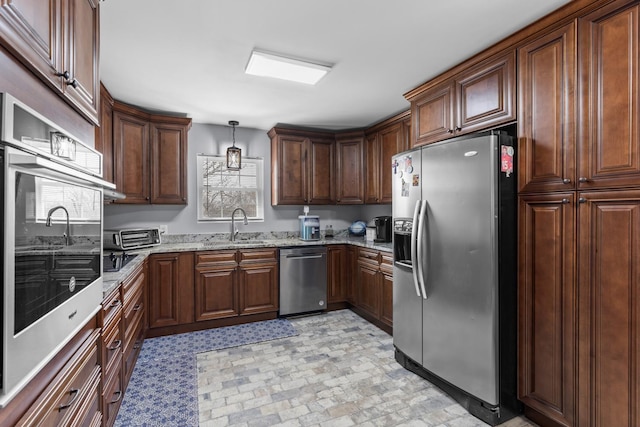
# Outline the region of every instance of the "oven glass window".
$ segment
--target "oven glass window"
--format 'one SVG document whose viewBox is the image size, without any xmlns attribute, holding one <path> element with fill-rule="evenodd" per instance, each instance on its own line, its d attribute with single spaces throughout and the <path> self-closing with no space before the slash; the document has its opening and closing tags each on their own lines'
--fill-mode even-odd
<svg viewBox="0 0 640 427">
<path fill-rule="evenodd" d="M 15 199 L 15 333 L 17 334 L 72 297 L 100 277 L 101 245 L 101 222 L 102 196 L 101 191 L 80 185 L 20 172 L 16 172 Z"/>
</svg>

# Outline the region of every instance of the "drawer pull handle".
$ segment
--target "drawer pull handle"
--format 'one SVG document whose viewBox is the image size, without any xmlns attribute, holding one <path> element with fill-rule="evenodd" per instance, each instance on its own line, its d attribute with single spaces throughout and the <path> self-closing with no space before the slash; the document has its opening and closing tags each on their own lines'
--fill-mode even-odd
<svg viewBox="0 0 640 427">
<path fill-rule="evenodd" d="M 116 307 L 120 305 L 121 304 L 120 300 L 117 299 L 115 300 L 111 303 L 110 307 Z"/>
<path fill-rule="evenodd" d="M 108 348 L 112 351 L 119 349 L 121 346 L 122 342 L 121 340 L 117 340 L 115 341 L 114 341 L 112 346 Z"/>
<path fill-rule="evenodd" d="M 133 311 L 139 311 L 141 308 L 141 304 L 136 304 L 138 305 L 134 306 Z"/>
<path fill-rule="evenodd" d="M 120 401 L 123 394 L 122 391 L 116 391 L 114 394 L 114 396 L 117 396 L 114 401 L 113 399 L 109 404 L 114 404 Z"/>
<path fill-rule="evenodd" d="M 58 408 L 59 411 L 61 411 L 68 408 L 73 405 L 76 400 L 78 397 L 79 393 L 79 389 L 72 389 L 68 392 L 72 397 L 70 400 L 67 404 L 60 405 Z"/>
</svg>

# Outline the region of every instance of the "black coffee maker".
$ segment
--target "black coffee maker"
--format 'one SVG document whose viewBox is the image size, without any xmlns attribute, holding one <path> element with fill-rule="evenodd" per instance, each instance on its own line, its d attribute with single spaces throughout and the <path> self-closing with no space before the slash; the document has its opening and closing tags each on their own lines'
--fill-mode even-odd
<svg viewBox="0 0 640 427">
<path fill-rule="evenodd" d="M 392 242 L 392 216 L 380 216 L 374 218 L 374 222 L 376 231 L 376 237 L 373 242 L 383 243 Z"/>
</svg>

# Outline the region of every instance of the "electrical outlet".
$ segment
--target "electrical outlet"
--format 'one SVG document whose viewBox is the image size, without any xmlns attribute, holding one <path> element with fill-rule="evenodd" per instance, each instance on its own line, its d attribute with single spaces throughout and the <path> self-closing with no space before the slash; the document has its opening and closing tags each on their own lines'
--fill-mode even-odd
<svg viewBox="0 0 640 427">
<path fill-rule="evenodd" d="M 159 225 L 158 228 L 161 235 L 167 234 L 168 232 L 168 225 Z"/>
</svg>

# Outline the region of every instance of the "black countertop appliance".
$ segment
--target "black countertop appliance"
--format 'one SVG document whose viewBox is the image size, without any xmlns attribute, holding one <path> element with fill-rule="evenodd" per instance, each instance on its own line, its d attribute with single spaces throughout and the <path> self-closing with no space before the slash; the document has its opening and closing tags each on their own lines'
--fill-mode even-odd
<svg viewBox="0 0 640 427">
<path fill-rule="evenodd" d="M 376 237 L 373 242 L 392 242 L 392 216 L 380 216 L 374 218 L 374 222 L 376 230 Z"/>
</svg>

